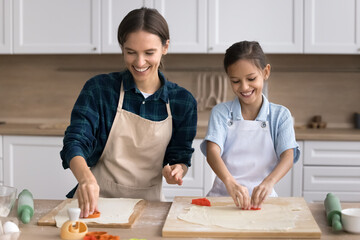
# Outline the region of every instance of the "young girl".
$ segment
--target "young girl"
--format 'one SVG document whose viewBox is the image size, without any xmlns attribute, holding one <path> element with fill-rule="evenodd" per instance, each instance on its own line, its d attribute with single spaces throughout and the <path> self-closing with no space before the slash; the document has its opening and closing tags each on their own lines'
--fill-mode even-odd
<svg viewBox="0 0 360 240">
<path fill-rule="evenodd" d="M 271 103 L 267 99 L 262 93 L 265 81 L 269 78 L 271 66 L 266 63 L 264 54 L 258 42 L 243 41 L 233 44 L 226 52 L 224 60 L 224 68 L 230 80 L 232 89 L 237 97 L 232 101 L 219 104 L 212 109 L 207 134 L 201 145 L 201 149 L 211 167 L 217 176 L 208 196 L 231 196 L 237 206 L 246 209 L 259 208 L 267 196 L 276 197 L 277 195 L 273 188 L 276 183 L 290 170 L 294 162 L 298 160 L 300 153 L 295 138 L 292 119 L 290 111 L 283 106 Z"/>
</svg>

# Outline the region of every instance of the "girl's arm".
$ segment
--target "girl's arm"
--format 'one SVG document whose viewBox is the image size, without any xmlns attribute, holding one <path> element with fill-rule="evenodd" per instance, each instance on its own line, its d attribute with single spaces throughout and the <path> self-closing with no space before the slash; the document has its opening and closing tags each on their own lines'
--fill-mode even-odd
<svg viewBox="0 0 360 240">
<path fill-rule="evenodd" d="M 235 205 L 244 209 L 250 209 L 250 199 L 249 195 L 248 190 L 245 186 L 238 184 L 227 168 L 225 164 L 220 155 L 221 151 L 220 147 L 215 143 L 207 140 L 207 161 L 212 169 L 215 173 L 222 181 L 225 185 L 229 194 L 233 199 Z"/>
<path fill-rule="evenodd" d="M 272 189 L 277 182 L 292 168 L 293 164 L 293 149 L 288 149 L 283 152 L 280 156 L 280 160 L 276 167 L 274 169 L 262 182 L 262 183 L 254 188 L 253 191 L 251 199 L 251 206 L 255 208 L 259 208 L 268 195 L 271 194 Z"/>
</svg>

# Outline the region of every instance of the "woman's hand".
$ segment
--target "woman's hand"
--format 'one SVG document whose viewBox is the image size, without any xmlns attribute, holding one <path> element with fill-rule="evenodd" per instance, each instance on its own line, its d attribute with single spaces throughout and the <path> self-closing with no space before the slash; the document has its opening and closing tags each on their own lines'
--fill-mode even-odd
<svg viewBox="0 0 360 240">
<path fill-rule="evenodd" d="M 165 178 L 167 183 L 170 184 L 175 184 L 182 185 L 183 181 L 182 179 L 185 175 L 187 171 L 187 166 L 184 164 L 175 164 L 173 165 L 167 165 L 163 167 L 162 173 Z"/>
<path fill-rule="evenodd" d="M 81 183 L 80 182 L 77 189 L 77 193 L 79 207 L 81 210 L 80 216 L 81 218 L 85 217 L 85 218 L 94 213 L 94 211 L 99 211 L 98 208 L 99 191 L 100 189 L 95 179 L 93 180 L 87 180 Z"/>
<path fill-rule="evenodd" d="M 236 182 L 235 179 L 232 179 L 232 180 L 225 182 L 224 183 L 226 187 L 227 191 L 232 198 L 236 206 L 246 210 L 250 209 L 250 198 L 249 193 L 247 187 L 241 185 Z"/>
<path fill-rule="evenodd" d="M 78 200 L 79 208 L 81 209 L 80 218 L 87 217 L 95 211 L 98 211 L 98 203 L 99 193 L 100 189 L 97 183 L 96 179 L 90 170 L 84 158 L 80 156 L 76 156 L 70 160 L 70 168 L 79 183 L 76 193 Z"/>
</svg>

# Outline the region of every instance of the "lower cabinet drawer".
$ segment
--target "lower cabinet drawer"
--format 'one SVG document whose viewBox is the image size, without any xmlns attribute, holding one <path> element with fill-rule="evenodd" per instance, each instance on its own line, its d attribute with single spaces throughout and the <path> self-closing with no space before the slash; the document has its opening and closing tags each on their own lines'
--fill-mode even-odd
<svg viewBox="0 0 360 240">
<path fill-rule="evenodd" d="M 308 202 L 319 202 L 323 203 L 325 199 L 327 194 L 330 192 L 334 194 L 339 198 L 340 202 L 360 202 L 360 192 L 338 192 L 334 191 L 324 192 L 309 192 L 305 191 L 303 194 L 304 199 Z"/>
<path fill-rule="evenodd" d="M 203 189 L 195 189 L 177 188 L 163 188 L 163 193 L 165 197 L 166 201 L 173 201 L 174 197 L 177 196 L 195 196 L 202 197 L 204 196 Z"/>
<path fill-rule="evenodd" d="M 346 192 L 359 192 L 360 186 L 360 167 L 332 167 L 327 167 L 305 166 L 303 174 L 304 179 L 304 191 L 316 191 L 329 192 L 333 191 Z"/>
</svg>

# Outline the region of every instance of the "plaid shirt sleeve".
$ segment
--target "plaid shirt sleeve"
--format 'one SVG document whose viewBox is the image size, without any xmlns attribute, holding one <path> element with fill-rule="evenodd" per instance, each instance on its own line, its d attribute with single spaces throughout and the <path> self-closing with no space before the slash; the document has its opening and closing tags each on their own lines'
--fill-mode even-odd
<svg viewBox="0 0 360 240">
<path fill-rule="evenodd" d="M 197 120 L 197 103 L 193 96 L 186 90 L 180 87 L 178 87 L 169 93 L 171 110 L 173 115 L 173 132 L 172 137 L 169 143 L 166 151 L 163 165 L 169 164 L 171 165 L 179 163 L 183 163 L 189 167 L 191 166 L 191 157 L 194 150 L 192 147 L 192 143 L 194 139 L 196 134 Z"/>
</svg>

